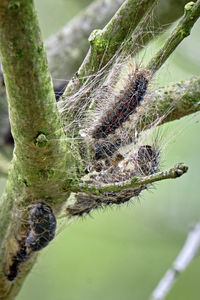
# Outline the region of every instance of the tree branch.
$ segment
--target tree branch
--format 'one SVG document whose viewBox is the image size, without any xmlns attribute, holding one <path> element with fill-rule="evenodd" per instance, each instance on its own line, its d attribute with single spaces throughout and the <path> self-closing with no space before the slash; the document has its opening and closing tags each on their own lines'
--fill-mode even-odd
<svg viewBox="0 0 200 300">
<path fill-rule="evenodd" d="M 16 2 L 5 0 L 0 2 L 0 52 L 8 98 L 11 129 L 16 144 L 6 187 L 6 191 L 1 200 L 0 207 L 0 299 L 13 299 L 20 287 L 35 258 L 35 254 L 22 266 L 20 274 L 12 284 L 5 278 L 12 261 L 12 257 L 16 254 L 16 250 L 19 246 L 18 242 L 29 231 L 27 206 L 38 199 L 42 199 L 53 203 L 55 207 L 65 200 L 68 195 L 67 186 L 63 194 L 63 173 L 66 180 L 71 180 L 76 172 L 76 157 L 72 158 L 73 154 L 66 143 L 60 117 L 57 111 L 54 93 L 44 48 L 41 38 L 35 10 L 32 1 L 21 0 Z"/>
<path fill-rule="evenodd" d="M 185 10 L 184 15 L 181 19 L 176 27 L 164 44 L 149 63 L 146 68 L 150 70 L 154 73 L 160 68 L 170 55 L 182 41 L 185 38 L 190 35 L 190 32 L 193 26 L 199 17 L 200 15 L 200 1 L 198 0 L 194 3 L 195 2 L 189 2 L 189 3 L 185 5 Z"/>
<path fill-rule="evenodd" d="M 79 184 L 79 187 L 72 188 L 73 193 L 74 192 L 87 192 L 98 195 L 102 193 L 113 192 L 121 191 L 124 190 L 132 188 L 138 188 L 144 185 L 146 185 L 159 181 L 167 179 L 173 179 L 181 176 L 188 171 L 188 167 L 181 163 L 180 163 L 167 170 L 143 177 L 137 177 L 135 176 L 131 178 L 127 181 L 121 182 L 117 182 L 113 184 L 107 184 L 99 185 L 94 185 L 83 183 L 84 184 Z"/>
<path fill-rule="evenodd" d="M 104 27 L 109 19 L 113 16 L 116 11 L 125 0 L 118 0 L 114 1 L 110 0 L 98 0 L 93 2 L 84 10 L 63 27 L 58 33 L 48 38 L 45 44 L 46 46 L 48 61 L 54 83 L 54 89 L 59 90 L 63 85 L 63 80 L 69 80 L 77 70 L 84 58 L 88 50 L 88 37 L 94 29 Z M 175 0 L 161 0 L 155 9 L 156 20 L 154 22 L 152 30 L 156 29 L 153 35 L 160 34 L 168 26 L 178 18 L 181 16 L 185 0 L 173 1 Z M 143 45 L 149 41 L 152 37 L 152 33 L 148 34 L 148 31 L 143 39 Z M 158 29 L 157 22 L 161 25 L 165 25 Z"/>
<path fill-rule="evenodd" d="M 157 90 L 153 91 L 149 98 L 145 104 L 145 118 L 144 115 L 144 110 L 142 109 L 138 111 L 138 115 L 137 119 L 134 124 L 134 128 L 136 128 L 138 132 L 140 132 L 148 128 L 155 122 L 159 119 L 158 125 L 164 124 L 164 123 L 179 119 L 188 115 L 200 111 L 200 77 L 195 77 L 188 80 L 184 81 L 170 85 L 165 88 L 161 88 Z"/>
<path fill-rule="evenodd" d="M 98 209 L 104 207 L 108 205 L 118 205 L 124 203 L 128 201 L 134 197 L 138 197 L 142 191 L 148 188 L 149 184 L 162 180 L 166 179 L 170 179 L 179 177 L 186 173 L 188 169 L 184 164 L 178 164 L 170 169 L 165 171 L 156 173 L 149 176 L 143 177 L 133 177 L 128 180 L 123 182 L 104 184 L 98 184 L 87 183 L 87 179 L 81 184 L 73 188 L 74 193 L 70 198 L 66 205 L 66 213 L 69 219 L 77 216 L 81 216 L 84 214 L 88 214 L 91 210 Z"/>
<path fill-rule="evenodd" d="M 152 300 L 164 300 L 167 295 L 172 288 L 175 282 L 178 278 L 185 270 L 194 258 L 198 252 L 200 248 L 200 223 L 197 223 L 193 229 L 192 229 L 188 235 L 184 245 L 175 261 L 174 262 L 171 268 L 166 273 L 157 286 L 153 292 L 150 298 Z"/>
<path fill-rule="evenodd" d="M 157 0 L 149 0 L 151 1 L 141 0 L 139 6 L 137 0 L 126 0 L 117 12 L 103 30 L 97 30 L 93 31 L 89 38 L 90 48 L 88 53 L 78 71 L 76 74 L 76 81 L 74 80 L 70 81 L 66 89 L 65 94 L 66 96 L 74 92 L 79 89 L 82 84 L 86 81 L 88 77 L 96 73 L 99 69 L 104 67 L 114 56 L 117 51 L 123 42 L 127 39 L 137 26 L 143 17 L 151 11 L 155 4 Z"/>
<path fill-rule="evenodd" d="M 88 38 L 90 34 L 94 29 L 98 28 L 102 28 L 110 19 L 123 2 L 125 0 L 118 0 L 114 1 L 110 0 L 98 0 L 92 2 L 88 7 L 75 17 L 68 23 L 56 34 L 48 38 L 45 44 L 46 45 L 47 55 L 49 66 L 54 83 L 54 87 L 57 91 L 63 85 L 64 81 L 69 80 L 77 70 L 84 58 L 89 47 L 88 42 Z"/>
<path fill-rule="evenodd" d="M 88 35 L 96 28 L 102 28 L 119 7 L 123 0 L 118 0 L 114 1 L 108 0 L 98 0 L 93 2 L 82 12 L 67 24 L 56 34 L 50 37 L 46 42 L 47 55 L 49 66 L 54 82 L 54 91 L 59 92 L 65 85 L 67 80 L 69 80 L 76 71 L 78 67 L 81 63 L 88 49 Z M 154 37 L 159 34 L 182 14 L 182 8 L 185 4 L 185 0 L 173 1 L 175 0 L 161 0 L 155 9 L 154 13 L 156 17 L 153 21 L 151 32 L 147 29 L 144 28 L 145 35 L 138 37 L 142 39 L 142 45 L 146 44 L 152 37 L 152 33 Z M 0 118 L 1 122 L 0 131 L 0 143 L 2 146 L 5 142 L 5 138 L 9 133 L 9 124 L 6 106 L 5 109 L 0 111 Z M 3 97 L 2 101 L 6 99 L 5 89 L 2 85 L 0 96 L 0 100 Z M 160 27 L 158 31 L 157 21 L 161 25 L 166 25 Z M 135 41 L 138 46 L 139 41 L 135 40 Z M 140 49 L 137 45 L 137 51 Z"/>
<path fill-rule="evenodd" d="M 200 15 L 200 2 L 199 0 L 195 3 L 191 2 L 185 5 L 184 14 L 175 28 L 163 45 L 146 66 L 146 69 L 151 70 L 152 74 L 159 70 L 162 65 L 164 64 L 167 59 L 174 51 L 177 47 L 186 37 L 190 35 L 191 30 L 195 23 L 198 19 Z M 127 55 L 131 53 L 132 58 L 135 54 L 141 47 L 143 40 L 148 38 L 148 34 L 146 38 L 144 29 L 147 25 L 146 24 L 149 17 L 147 13 L 146 18 L 143 18 L 138 27 L 133 33 L 132 40 L 128 42 L 129 47 L 124 46 L 121 56 L 121 60 L 123 61 L 124 56 L 129 56 Z M 113 83 L 112 74 L 109 80 L 109 85 Z M 120 61 L 120 56 L 118 56 L 118 60 Z"/>
</svg>

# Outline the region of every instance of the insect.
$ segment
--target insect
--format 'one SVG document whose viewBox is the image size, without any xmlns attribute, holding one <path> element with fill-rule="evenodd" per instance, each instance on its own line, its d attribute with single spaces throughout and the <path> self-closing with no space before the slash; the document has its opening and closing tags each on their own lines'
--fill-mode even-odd
<svg viewBox="0 0 200 300">
<path fill-rule="evenodd" d="M 146 145 L 142 145 L 144 146 L 140 146 L 136 155 L 134 159 L 136 163 L 136 167 L 137 167 L 139 173 L 143 176 L 147 176 L 152 174 L 158 172 L 159 164 L 158 157 L 159 159 L 159 151 L 154 147 L 156 146 Z"/>
<path fill-rule="evenodd" d="M 29 222 L 31 230 L 29 232 L 26 238 L 26 244 L 32 251 L 36 251 L 40 250 L 48 245 L 49 242 L 53 239 L 55 235 L 56 225 L 56 218 L 50 206 L 42 202 L 39 202 L 34 205 L 31 208 L 29 212 Z"/>
<path fill-rule="evenodd" d="M 12 258 L 12 264 L 10 265 L 8 273 L 7 272 L 6 276 L 9 281 L 13 281 L 17 276 L 19 272 L 19 266 L 22 262 L 26 261 L 28 257 L 27 248 L 23 241 L 19 241 L 20 248 L 16 255 L 15 254 Z"/>
<path fill-rule="evenodd" d="M 110 166 L 106 171 L 102 170 L 93 176 L 90 180 L 94 180 L 94 184 L 98 185 L 100 181 L 101 183 L 112 182 L 121 182 L 126 181 L 135 176 L 147 176 L 153 174 L 157 172 L 159 167 L 159 151 L 157 150 L 155 145 L 143 145 L 138 148 L 137 152 L 132 155 L 128 160 L 121 160 L 118 164 Z M 97 195 L 88 196 L 88 193 L 79 193 L 75 196 L 77 200 L 72 204 L 67 207 L 66 212 L 69 217 L 78 216 L 82 216 L 90 213 L 94 209 L 102 208 L 111 205 L 119 205 L 128 201 L 133 197 L 138 196 L 142 190 L 147 189 L 147 185 L 144 185 L 138 188 L 131 188 L 124 191 L 111 192 L 107 192 Z"/>
<path fill-rule="evenodd" d="M 151 80 L 153 75 L 151 71 L 147 69 L 141 68 L 133 69 L 126 80 L 126 83 L 123 88 L 118 94 L 114 96 L 113 100 L 109 101 L 109 96 L 110 95 L 105 96 L 105 99 L 108 99 L 105 103 L 105 107 L 101 112 L 95 119 L 88 132 L 90 139 L 91 139 L 94 152 L 93 156 L 94 160 L 94 170 L 101 170 L 97 161 L 102 160 L 108 165 L 110 165 L 110 158 L 123 146 L 125 146 L 134 142 L 134 137 L 130 135 L 128 136 L 121 131 L 122 126 L 125 122 L 129 120 L 130 116 L 137 113 L 137 109 L 140 105 L 146 94 L 148 86 Z M 116 130 L 120 128 L 120 131 Z"/>
<path fill-rule="evenodd" d="M 134 137 L 129 137 L 125 135 L 121 135 L 121 131 L 116 129 L 121 128 L 124 129 L 122 125 L 129 119 L 130 115 L 137 113 L 137 109 L 140 105 L 146 93 L 150 81 L 153 75 L 151 71 L 147 69 L 141 69 L 137 68 L 129 75 L 127 84 L 116 97 L 115 95 L 114 101 L 109 102 L 109 97 L 107 105 L 101 114 L 96 120 L 89 130 L 88 133 L 93 145 L 94 154 L 93 159 L 93 166 L 94 174 L 92 171 L 88 177 L 87 175 L 85 180 L 97 187 L 109 183 L 118 184 L 129 181 L 133 176 L 147 176 L 156 173 L 159 168 L 159 152 L 156 148 L 156 144 L 150 145 L 139 145 L 135 142 Z M 115 204 L 119 205 L 130 200 L 133 197 L 138 196 L 142 190 L 147 189 L 146 185 L 136 188 L 131 188 L 123 191 L 101 193 L 100 195 L 89 196 L 85 193 L 77 193 L 75 202 L 67 207 L 67 216 L 81 216 L 90 213 L 91 210 Z M 128 146 L 128 148 L 120 151 L 122 146 Z M 133 147 L 131 151 L 131 143 L 133 143 Z"/>
<path fill-rule="evenodd" d="M 6 276 L 9 281 L 13 281 L 17 276 L 19 272 L 19 266 L 28 259 L 32 251 L 36 251 L 40 250 L 46 246 L 47 246 L 49 242 L 53 239 L 55 235 L 56 225 L 56 218 L 50 206 L 42 202 L 39 202 L 33 205 L 29 211 L 29 218 L 30 230 L 27 235 L 25 239 L 19 241 L 19 251 L 12 258 L 12 262 L 6 275 Z"/>
<path fill-rule="evenodd" d="M 132 114 L 136 112 L 136 109 L 140 104 L 144 97 L 146 93 L 149 81 L 152 73 L 148 70 L 142 69 L 136 69 L 133 74 L 129 76 L 128 84 L 121 90 L 120 94 L 115 97 L 114 103 L 106 110 L 103 113 L 97 120 L 96 125 L 92 128 L 90 133 L 92 138 L 96 140 L 100 139 L 105 138 L 109 135 L 114 133 L 130 116 Z"/>
</svg>

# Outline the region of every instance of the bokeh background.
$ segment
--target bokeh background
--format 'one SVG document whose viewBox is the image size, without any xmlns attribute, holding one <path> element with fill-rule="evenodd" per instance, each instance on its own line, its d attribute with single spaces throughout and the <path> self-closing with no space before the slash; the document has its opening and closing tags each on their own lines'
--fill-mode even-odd
<svg viewBox="0 0 200 300">
<path fill-rule="evenodd" d="M 41 252 L 37 263 L 25 282 L 16 300 L 55 300 L 90 300 L 94 299 L 115 300 L 143 300 L 147 299 L 163 275 L 170 266 L 180 250 L 190 229 L 200 218 L 200 190 L 199 179 L 200 161 L 199 157 L 200 149 L 200 141 L 199 137 L 200 127 L 200 115 L 196 114 L 167 125 L 161 130 L 162 134 L 166 133 L 163 143 L 167 145 L 162 156 L 162 166 L 166 168 L 172 166 L 177 162 L 183 162 L 189 166 L 189 172 L 178 180 L 170 180 L 156 184 L 148 192 L 144 191 L 141 197 L 119 207 L 101 211 L 93 212 L 91 217 L 84 218 L 64 229 L 48 247 Z M 191 35 L 181 44 L 156 77 L 155 85 L 163 86 L 169 83 L 189 78 L 193 75 L 198 74 L 200 69 L 200 58 L 199 54 L 200 44 L 199 38 L 200 22 L 198 22 L 193 29 Z M 92 1 L 86 0 L 45 0 L 41 1 L 37 0 L 36 4 L 44 39 L 58 30 L 80 10 L 87 6 Z M 166 300 L 200 300 L 200 257 L 197 256 L 188 268 L 180 277 L 168 296 Z M 1 179 L 0 184 L 1 193 L 5 184 L 5 180 Z"/>
</svg>

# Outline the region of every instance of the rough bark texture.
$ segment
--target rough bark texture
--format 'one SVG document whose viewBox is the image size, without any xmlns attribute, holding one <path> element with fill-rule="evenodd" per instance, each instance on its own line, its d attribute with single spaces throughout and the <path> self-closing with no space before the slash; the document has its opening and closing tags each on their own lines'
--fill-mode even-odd
<svg viewBox="0 0 200 300">
<path fill-rule="evenodd" d="M 71 168 L 70 181 L 76 170 L 74 164 L 75 160 L 71 156 L 70 151 L 67 151 L 67 144 L 62 141 L 64 136 L 59 115 L 56 108 L 56 103 L 52 84 L 43 43 L 41 39 L 35 11 L 33 5 L 32 1 L 21 0 L 16 2 L 12 1 L 0 1 L 0 40 L 1 58 L 8 98 L 10 119 L 12 132 L 15 142 L 15 148 L 7 182 L 6 191 L 1 200 L 0 209 L 1 228 L 0 233 L 0 299 L 12 299 L 16 293 L 24 279 L 24 275 L 29 270 L 34 259 L 34 255 L 23 268 L 14 285 L 7 281 L 5 275 L 11 263 L 12 256 L 16 254 L 17 242 L 27 231 L 27 211 L 23 208 L 38 199 L 43 199 L 49 202 L 53 202 L 58 204 L 67 197 L 67 191 L 63 194 L 63 174 L 68 174 L 64 171 Z"/>
<path fill-rule="evenodd" d="M 126 0 L 110 21 L 102 30 L 94 30 L 89 38 L 90 48 L 81 66 L 76 74 L 76 78 L 73 78 L 69 83 L 66 89 L 65 94 L 66 96 L 74 93 L 82 86 L 85 81 L 92 79 L 87 77 L 96 73 L 102 68 L 106 66 L 106 64 L 110 62 L 124 41 L 129 38 L 132 33 L 135 29 L 144 16 L 148 14 L 152 10 L 157 0 L 149 0 L 151 1 L 142 0 L 138 6 L 138 0 Z M 128 22 L 124 22 L 125 19 Z"/>
<path fill-rule="evenodd" d="M 148 103 L 145 108 L 145 118 L 138 117 L 139 122 L 135 124 L 137 129 L 137 130 L 141 131 L 149 127 L 152 123 L 160 118 L 160 124 L 164 124 L 164 123 L 179 119 L 186 116 L 199 111 L 200 109 L 200 77 L 194 77 L 189 80 L 170 85 L 170 86 L 153 91 Z M 143 114 L 142 110 L 139 114 Z"/>
</svg>

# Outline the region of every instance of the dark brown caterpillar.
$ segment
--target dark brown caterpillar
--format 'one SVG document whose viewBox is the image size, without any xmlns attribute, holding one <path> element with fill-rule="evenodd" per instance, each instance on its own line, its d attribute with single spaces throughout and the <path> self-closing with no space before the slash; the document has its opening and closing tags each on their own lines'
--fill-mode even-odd
<svg viewBox="0 0 200 300">
<path fill-rule="evenodd" d="M 26 261 L 29 257 L 31 251 L 36 251 L 40 250 L 46 246 L 47 246 L 49 242 L 53 239 L 55 235 L 56 225 L 56 218 L 50 206 L 42 202 L 39 202 L 32 206 L 29 212 L 29 221 L 31 229 L 28 233 L 25 239 L 19 242 L 20 249 L 12 258 L 12 263 L 9 267 L 9 270 L 6 276 L 9 281 L 13 281 L 17 276 L 19 272 L 19 268 L 20 264 Z"/>
<path fill-rule="evenodd" d="M 8 273 L 7 272 L 6 276 L 9 281 L 13 281 L 17 276 L 19 271 L 19 265 L 23 262 L 27 260 L 28 256 L 27 252 L 27 248 L 23 241 L 19 241 L 19 244 L 20 248 L 16 255 L 15 254 L 12 258 L 12 264 L 10 265 Z"/>
<path fill-rule="evenodd" d="M 139 147 L 137 154 L 133 159 L 135 163 L 139 174 L 140 174 L 143 176 L 147 176 L 155 173 L 159 171 L 159 151 L 155 149 L 155 146 L 145 145 Z"/>
<path fill-rule="evenodd" d="M 26 243 L 29 248 L 33 251 L 37 251 L 47 246 L 50 241 L 55 237 L 56 225 L 56 218 L 50 206 L 42 202 L 39 202 L 32 206 L 32 207 L 29 212 L 30 219 L 29 220 L 30 225 L 31 229 L 28 234 L 26 239 Z"/>
<path fill-rule="evenodd" d="M 129 76 L 129 81 L 127 85 L 120 93 L 120 95 L 115 98 L 115 103 L 110 107 L 104 113 L 97 122 L 97 124 L 90 132 L 91 137 L 96 140 L 105 139 L 109 135 L 115 133 L 115 130 L 121 126 L 123 122 L 124 122 L 128 119 L 130 115 L 136 112 L 136 109 L 140 104 L 144 97 L 146 93 L 147 89 L 151 76 L 151 72 L 147 70 L 142 69 L 136 69 L 133 75 Z"/>
</svg>

